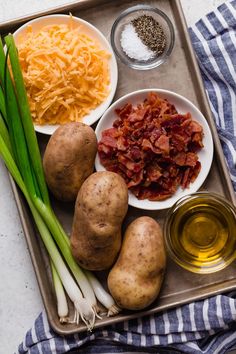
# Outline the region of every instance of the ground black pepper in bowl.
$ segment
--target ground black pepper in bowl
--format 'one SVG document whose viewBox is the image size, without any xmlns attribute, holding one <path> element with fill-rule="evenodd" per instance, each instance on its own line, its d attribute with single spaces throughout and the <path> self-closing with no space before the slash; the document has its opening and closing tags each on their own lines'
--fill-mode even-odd
<svg viewBox="0 0 236 354">
<path fill-rule="evenodd" d="M 172 23 L 168 16 L 164 12 L 157 8 L 147 5 L 135 5 L 123 11 L 116 19 L 111 29 L 111 44 L 115 53 L 120 60 L 131 68 L 141 70 L 147 70 L 155 68 L 165 62 L 172 52 L 174 46 L 175 38 L 174 28 Z"/>
<path fill-rule="evenodd" d="M 160 55 L 164 52 L 166 44 L 166 39 L 165 34 L 162 27 L 161 26 L 152 16 L 147 15 L 143 15 L 139 17 L 131 21 L 131 22 L 134 27 L 137 34 L 144 44 L 151 50 L 157 54 L 155 55 Z"/>
</svg>

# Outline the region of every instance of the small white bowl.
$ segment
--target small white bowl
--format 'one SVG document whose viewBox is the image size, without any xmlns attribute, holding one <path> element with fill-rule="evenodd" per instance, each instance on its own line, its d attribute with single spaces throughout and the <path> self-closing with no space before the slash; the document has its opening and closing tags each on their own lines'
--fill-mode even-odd
<svg viewBox="0 0 236 354">
<path fill-rule="evenodd" d="M 116 90 L 118 78 L 118 72 L 116 59 L 112 49 L 108 41 L 102 33 L 95 27 L 91 24 L 86 21 L 74 16 L 58 14 L 49 15 L 37 18 L 26 23 L 14 32 L 13 35 L 17 46 L 17 40 L 25 34 L 29 25 L 32 27 L 33 32 L 38 32 L 44 26 L 55 24 L 68 24 L 72 17 L 75 22 L 85 34 L 97 40 L 100 44 L 102 49 L 107 50 L 112 55 L 109 61 L 110 71 L 110 92 L 108 96 L 105 101 L 83 118 L 83 122 L 87 124 L 87 125 L 91 125 L 97 121 L 102 115 L 112 102 Z M 41 133 L 51 135 L 56 129 L 59 125 L 35 125 L 35 130 Z"/>
<path fill-rule="evenodd" d="M 95 131 L 99 142 L 101 138 L 102 132 L 106 129 L 111 128 L 114 121 L 117 117 L 115 109 L 123 107 L 126 103 L 130 103 L 135 106 L 146 98 L 149 92 L 155 92 L 162 98 L 166 98 L 169 102 L 173 104 L 179 113 L 191 113 L 192 119 L 200 123 L 203 128 L 204 135 L 203 140 L 204 147 L 198 153 L 199 160 L 201 163 L 201 169 L 195 181 L 190 184 L 189 188 L 183 190 L 180 186 L 175 194 L 166 200 L 160 201 L 141 200 L 137 199 L 135 195 L 129 192 L 129 205 L 140 209 L 151 210 L 158 210 L 171 208 L 178 199 L 186 195 L 196 192 L 201 186 L 205 180 L 209 172 L 213 157 L 213 141 L 210 129 L 206 120 L 198 108 L 186 98 L 176 93 L 170 91 L 159 89 L 144 89 L 127 94 L 112 104 L 104 114 L 100 120 Z M 106 170 L 100 162 L 98 154 L 97 154 L 95 162 L 95 167 L 97 171 Z"/>
</svg>

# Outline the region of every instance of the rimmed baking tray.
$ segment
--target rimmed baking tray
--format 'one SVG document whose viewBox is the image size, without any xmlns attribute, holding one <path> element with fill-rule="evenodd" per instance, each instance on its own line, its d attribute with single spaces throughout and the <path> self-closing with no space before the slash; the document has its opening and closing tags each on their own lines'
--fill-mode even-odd
<svg viewBox="0 0 236 354">
<path fill-rule="evenodd" d="M 146 72 L 133 70 L 118 61 L 119 79 L 117 91 L 114 100 L 129 92 L 139 89 L 154 87 L 171 90 L 183 95 L 195 104 L 202 112 L 207 119 L 213 135 L 214 143 L 214 160 L 209 174 L 201 189 L 219 193 L 235 204 L 235 196 L 221 146 L 214 123 L 204 89 L 196 60 L 191 44 L 187 28 L 179 0 L 157 0 L 142 2 L 159 8 L 169 16 L 174 25 L 176 37 L 174 50 L 166 63 L 155 69 Z M 234 289 L 236 289 L 236 261 L 225 269 L 216 273 L 208 275 L 198 275 L 186 271 L 168 259 L 167 270 L 160 296 L 149 308 L 141 312 L 124 311 L 116 317 L 97 320 L 95 327 L 99 327 L 121 321 L 152 314 L 182 304 Z M 20 193 L 12 180 L 12 186 L 32 260 L 51 327 L 57 332 L 64 335 L 85 331 L 86 327 L 82 323 L 78 326 L 74 324 L 60 324 L 57 314 L 55 298 L 47 263 L 47 255 L 41 243 L 26 204 Z M 78 16 L 90 22 L 101 30 L 108 39 L 111 27 L 119 13 L 130 6 L 137 4 L 137 1 L 117 1 L 81 0 L 22 18 L 6 22 L 0 25 L 1 34 L 14 30 L 21 24 L 32 18 L 51 13 L 72 12 L 73 15 Z M 68 233 L 70 233 L 73 213 L 73 205 L 59 203 L 53 200 L 55 211 Z M 135 218 L 145 214 L 157 219 L 162 225 L 166 210 L 146 212 L 130 207 L 125 222 L 125 226 Z M 47 137 L 39 134 L 38 137 L 42 150 L 47 142 Z M 97 274 L 105 280 L 107 274 Z"/>
</svg>

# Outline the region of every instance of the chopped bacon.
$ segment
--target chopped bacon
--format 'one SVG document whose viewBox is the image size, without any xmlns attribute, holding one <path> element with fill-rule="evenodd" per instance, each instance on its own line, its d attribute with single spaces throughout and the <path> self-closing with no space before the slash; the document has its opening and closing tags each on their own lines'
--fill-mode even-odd
<svg viewBox="0 0 236 354">
<path fill-rule="evenodd" d="M 136 146 L 132 146 L 125 155 L 125 156 L 134 161 L 137 161 L 141 159 L 143 154 L 142 153 L 142 152 L 139 147 Z"/>
<path fill-rule="evenodd" d="M 136 173 L 143 169 L 144 165 L 144 163 L 142 162 L 134 162 L 123 155 L 121 154 L 119 154 L 118 157 L 118 162 L 119 162 L 124 165 L 127 169 Z"/>
<path fill-rule="evenodd" d="M 108 147 L 115 148 L 117 147 L 117 140 L 111 136 L 105 135 L 107 136 L 102 136 L 101 143 L 106 146 Z"/>
<path fill-rule="evenodd" d="M 163 174 L 161 167 L 160 167 L 156 161 L 153 161 L 153 163 L 148 165 L 147 167 L 146 174 L 146 180 L 148 183 L 147 185 L 151 183 L 149 182 L 157 182 L 159 179 Z"/>
<path fill-rule="evenodd" d="M 138 121 L 142 121 L 144 118 L 145 114 L 147 110 L 144 108 L 136 108 L 128 117 L 129 122 L 134 123 Z"/>
<path fill-rule="evenodd" d="M 188 152 L 186 155 L 186 158 L 185 165 L 188 166 L 194 167 L 196 164 L 198 160 L 198 158 L 197 154 L 192 152 Z"/>
<path fill-rule="evenodd" d="M 154 127 L 152 131 L 150 131 L 148 136 L 146 136 L 150 139 L 151 143 L 155 143 L 156 140 L 160 138 L 160 136 L 165 132 L 164 129 L 162 133 L 162 129 L 155 127 Z"/>
<path fill-rule="evenodd" d="M 127 141 L 123 136 L 119 136 L 117 139 L 117 143 L 116 141 L 117 145 L 115 146 L 117 146 L 117 150 L 126 151 L 129 145 L 127 142 Z"/>
<path fill-rule="evenodd" d="M 191 130 L 191 133 L 202 133 L 203 129 L 201 125 L 195 121 L 191 121 L 190 125 L 189 126 Z"/>
<path fill-rule="evenodd" d="M 102 164 L 106 169 L 120 174 L 124 179 L 128 187 L 138 199 L 161 200 L 167 199 L 173 195 L 179 187 L 186 188 L 196 179 L 201 169 L 201 164 L 198 160 L 197 152 L 203 147 L 203 130 L 200 124 L 192 119 L 190 113 L 182 114 L 178 113 L 173 104 L 151 92 L 143 102 L 134 107 L 129 103 L 115 111 L 117 117 L 113 123 L 113 127 L 102 132 L 102 137 L 98 144 L 98 153 Z"/>
<path fill-rule="evenodd" d="M 169 154 L 170 147 L 169 142 L 169 137 L 166 135 L 162 134 L 155 142 L 155 146 L 159 148 L 161 149 L 159 150 L 162 150 L 164 154 Z"/>
<path fill-rule="evenodd" d="M 117 131 L 118 130 L 114 128 L 110 128 L 105 130 L 102 132 L 102 137 L 110 137 L 115 138 L 119 135 Z"/>
<path fill-rule="evenodd" d="M 197 161 L 195 166 L 192 171 L 191 182 L 192 183 L 194 182 L 198 175 L 201 169 L 201 165 L 200 161 Z"/>
<path fill-rule="evenodd" d="M 143 177 L 143 170 L 140 170 L 139 172 L 133 175 L 131 180 L 129 181 L 127 187 L 128 185 L 128 189 L 129 188 L 139 185 L 142 181 Z"/>
<path fill-rule="evenodd" d="M 115 111 L 117 114 L 122 120 L 128 117 L 132 111 L 133 109 L 132 104 L 128 103 L 125 106 L 120 109 L 116 109 L 116 111 Z"/>
<path fill-rule="evenodd" d="M 109 157 L 112 155 L 112 151 L 111 147 L 108 147 L 110 146 L 103 144 L 105 143 L 100 143 L 98 146 L 98 150 L 100 157 L 101 160 L 101 156 L 105 155 L 104 156 L 104 161 L 106 156 Z"/>
<path fill-rule="evenodd" d="M 183 175 L 182 182 L 181 180 L 181 185 L 183 189 L 188 187 L 188 186 L 190 182 L 189 177 L 190 171 L 190 167 L 188 167 L 185 171 Z"/>
<path fill-rule="evenodd" d="M 176 164 L 176 165 L 180 166 L 184 166 L 185 165 L 186 157 L 186 153 L 182 151 L 180 153 L 179 151 L 176 155 L 176 156 L 173 157 L 173 159 Z"/>
<path fill-rule="evenodd" d="M 153 153 L 157 154 L 161 154 L 161 150 L 159 148 L 155 148 L 155 146 L 153 146 L 153 145 L 149 140 L 144 138 L 142 141 L 141 148 L 142 146 L 143 151 L 151 150 Z"/>
</svg>

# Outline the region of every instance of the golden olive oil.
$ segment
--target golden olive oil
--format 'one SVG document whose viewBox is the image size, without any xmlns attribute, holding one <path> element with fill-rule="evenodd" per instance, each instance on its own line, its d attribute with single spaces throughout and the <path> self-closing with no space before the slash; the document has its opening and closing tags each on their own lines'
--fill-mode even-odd
<svg viewBox="0 0 236 354">
<path fill-rule="evenodd" d="M 225 200 L 213 194 L 203 193 L 196 193 L 196 194 L 186 198 L 173 207 L 168 216 L 167 234 L 167 246 L 176 261 L 186 269 L 199 273 L 206 273 L 222 269 L 236 257 L 236 220 L 234 208 Z"/>
</svg>

